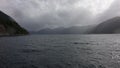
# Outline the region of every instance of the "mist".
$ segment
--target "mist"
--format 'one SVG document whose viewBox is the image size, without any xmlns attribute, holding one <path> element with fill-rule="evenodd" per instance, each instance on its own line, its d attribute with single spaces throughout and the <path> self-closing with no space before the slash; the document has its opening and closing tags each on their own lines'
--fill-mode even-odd
<svg viewBox="0 0 120 68">
<path fill-rule="evenodd" d="M 0 10 L 4 12 L 14 18 L 20 25 L 29 30 L 39 30 L 45 28 L 53 28 L 62 27 L 79 26 L 84 26 L 88 25 L 97 24 L 101 23 L 103 21 L 116 16 L 119 16 L 119 7 L 115 7 L 118 6 L 119 6 L 119 0 L 86 0 L 51 0 L 53 1 L 45 0 L 31 0 L 27 1 L 23 0 L 10 0 L 12 1 L 6 0 L 1 0 L 0 5 Z"/>
<path fill-rule="evenodd" d="M 95 20 L 98 20 L 94 23 L 100 23 L 107 20 L 112 18 L 115 17 L 119 17 L 120 15 L 120 6 L 119 8 L 120 4 L 120 1 L 118 0 L 117 0 L 113 1 L 113 2 L 108 9 L 101 14 L 100 14 L 96 17 L 99 17 Z"/>
</svg>

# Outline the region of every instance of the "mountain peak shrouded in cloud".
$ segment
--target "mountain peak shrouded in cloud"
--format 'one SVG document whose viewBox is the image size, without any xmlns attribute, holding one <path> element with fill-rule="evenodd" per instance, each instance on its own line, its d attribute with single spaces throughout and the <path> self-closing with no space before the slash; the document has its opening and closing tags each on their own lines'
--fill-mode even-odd
<svg viewBox="0 0 120 68">
<path fill-rule="evenodd" d="M 109 19 L 113 18 L 117 16 L 120 16 L 120 6 L 119 8 L 120 4 L 120 0 L 114 0 L 114 1 L 111 5 L 106 11 L 96 17 L 99 17 L 95 20 L 98 20 L 95 22 L 100 23 Z"/>
<path fill-rule="evenodd" d="M 116 0 L 10 0 L 12 1 L 6 0 L 1 0 L 0 5 L 0 9 L 7 13 L 9 15 L 13 17 L 16 21 L 20 22 L 19 24 L 28 29 L 29 30 L 38 30 L 44 28 L 49 28 L 66 27 L 74 26 L 78 25 L 81 26 L 88 25 L 96 23 L 97 18 L 101 18 L 102 17 L 101 14 L 103 14 L 110 6 Z"/>
</svg>

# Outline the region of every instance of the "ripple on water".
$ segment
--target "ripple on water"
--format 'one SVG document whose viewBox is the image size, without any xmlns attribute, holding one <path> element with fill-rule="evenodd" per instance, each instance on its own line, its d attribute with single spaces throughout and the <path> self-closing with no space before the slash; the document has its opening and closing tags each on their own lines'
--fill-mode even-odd
<svg viewBox="0 0 120 68">
<path fill-rule="evenodd" d="M 87 45 L 91 43 L 84 42 L 86 43 L 82 42 L 73 42 L 73 44 L 80 44 L 84 45 L 82 44 Z"/>
<path fill-rule="evenodd" d="M 41 50 L 33 49 L 22 49 L 22 52 L 25 53 L 30 53 L 41 52 Z"/>
<path fill-rule="evenodd" d="M 70 64 L 65 65 L 63 64 L 64 65 L 58 64 L 49 64 L 48 66 L 47 64 L 45 68 L 106 68 L 106 67 L 102 65 L 97 65 L 99 66 L 92 64 L 87 64 L 89 65 L 82 64 L 78 64 L 74 65 Z"/>
</svg>

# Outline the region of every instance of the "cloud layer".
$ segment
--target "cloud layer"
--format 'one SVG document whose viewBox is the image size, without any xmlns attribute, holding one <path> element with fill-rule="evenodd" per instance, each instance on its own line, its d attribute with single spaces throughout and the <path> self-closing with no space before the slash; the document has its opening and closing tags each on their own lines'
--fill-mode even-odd
<svg viewBox="0 0 120 68">
<path fill-rule="evenodd" d="M 0 9 L 5 12 L 11 16 L 17 21 L 24 27 L 25 27 L 30 30 L 37 30 L 43 28 L 49 27 L 50 28 L 63 27 L 76 26 L 88 25 L 94 23 L 97 16 L 99 18 L 103 16 L 105 14 L 101 15 L 100 14 L 107 10 L 114 0 L 82 0 L 10 0 L 12 1 L 6 0 L 0 0 Z M 116 12 L 117 7 L 116 9 L 114 9 Z"/>
</svg>

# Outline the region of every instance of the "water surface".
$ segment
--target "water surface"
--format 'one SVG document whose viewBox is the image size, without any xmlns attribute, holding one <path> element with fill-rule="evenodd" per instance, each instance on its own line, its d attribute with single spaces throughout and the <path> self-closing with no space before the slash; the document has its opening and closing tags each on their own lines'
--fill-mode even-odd
<svg viewBox="0 0 120 68">
<path fill-rule="evenodd" d="M 120 35 L 118 34 L 114 35 L 31 35 L 27 36 L 9 37 L 1 37 L 0 40 L 0 68 L 119 68 L 120 66 Z"/>
</svg>

